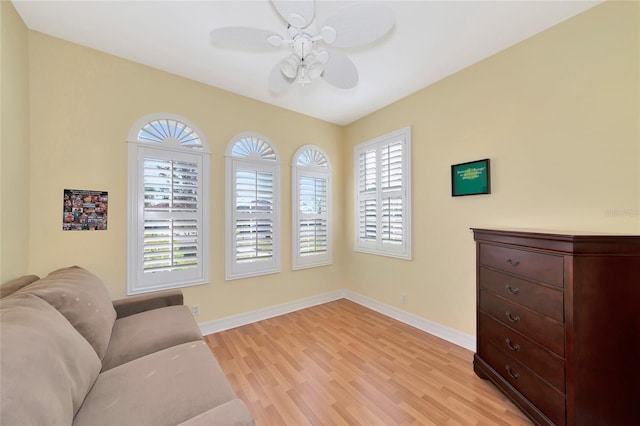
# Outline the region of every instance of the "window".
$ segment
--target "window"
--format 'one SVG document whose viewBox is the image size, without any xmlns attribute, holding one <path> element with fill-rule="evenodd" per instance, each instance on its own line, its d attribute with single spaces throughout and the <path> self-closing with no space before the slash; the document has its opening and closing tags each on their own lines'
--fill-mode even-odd
<svg viewBox="0 0 640 426">
<path fill-rule="evenodd" d="M 129 188 L 128 237 L 128 294 L 134 294 L 208 283 L 209 222 L 209 154 L 208 145 L 201 131 L 181 117 L 170 114 L 154 114 L 142 118 L 132 128 L 128 137 Z"/>
<path fill-rule="evenodd" d="M 327 157 L 318 147 L 307 145 L 299 149 L 293 157 L 292 172 L 292 206 L 293 227 L 292 232 L 293 240 L 292 261 L 293 269 L 299 269 L 330 264 L 332 259 L 330 211 L 331 213 L 331 168 Z"/>
<path fill-rule="evenodd" d="M 279 158 L 272 144 L 265 137 L 252 133 L 236 136 L 229 144 L 226 155 L 226 280 L 280 272 L 280 203 Z"/>
<path fill-rule="evenodd" d="M 407 259 L 411 259 L 411 231 L 410 144 L 411 137 L 410 128 L 407 127 L 354 147 L 355 217 L 355 250 L 358 251 Z"/>
</svg>

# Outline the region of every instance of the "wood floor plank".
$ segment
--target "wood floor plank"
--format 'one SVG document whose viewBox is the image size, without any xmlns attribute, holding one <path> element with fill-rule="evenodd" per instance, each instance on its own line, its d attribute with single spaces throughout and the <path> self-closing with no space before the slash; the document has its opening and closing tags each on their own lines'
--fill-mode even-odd
<svg viewBox="0 0 640 426">
<path fill-rule="evenodd" d="M 342 298 L 336 301 L 207 336 L 205 340 L 218 359 L 236 393 L 246 402 L 258 426 L 288 425 L 532 425 L 530 421 L 490 383 L 477 377 L 473 371 L 471 352 Z"/>
</svg>

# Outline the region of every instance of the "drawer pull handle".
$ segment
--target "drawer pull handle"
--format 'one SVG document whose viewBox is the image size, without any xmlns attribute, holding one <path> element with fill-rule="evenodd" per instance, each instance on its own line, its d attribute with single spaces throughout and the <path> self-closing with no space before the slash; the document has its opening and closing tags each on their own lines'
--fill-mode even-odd
<svg viewBox="0 0 640 426">
<path fill-rule="evenodd" d="M 509 258 L 509 259 L 505 260 L 508 261 L 506 262 L 515 267 L 516 267 L 520 265 L 520 261 L 517 260 L 515 261 Z"/>
<path fill-rule="evenodd" d="M 512 315 L 510 311 L 506 311 L 505 313 L 507 317 L 510 322 L 517 323 L 520 321 L 520 317 L 516 314 L 517 315 Z"/>
<path fill-rule="evenodd" d="M 517 287 L 513 288 L 510 284 L 506 284 L 505 287 L 505 289 L 509 292 L 514 295 L 516 295 L 520 293 L 520 289 Z"/>
<path fill-rule="evenodd" d="M 512 341 L 508 338 L 506 338 L 506 343 L 510 350 L 511 349 L 513 351 L 519 351 L 521 348 L 519 344 L 512 345 Z"/>
<path fill-rule="evenodd" d="M 511 368 L 509 364 L 506 364 L 505 369 L 506 367 L 506 370 L 511 377 L 515 379 L 519 379 L 520 378 L 520 374 L 516 372 L 514 373 Z"/>
</svg>

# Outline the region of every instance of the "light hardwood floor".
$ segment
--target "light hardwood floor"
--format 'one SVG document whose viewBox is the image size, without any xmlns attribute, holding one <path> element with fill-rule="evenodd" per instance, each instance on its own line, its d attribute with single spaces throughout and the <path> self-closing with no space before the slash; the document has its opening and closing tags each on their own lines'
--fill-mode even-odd
<svg viewBox="0 0 640 426">
<path fill-rule="evenodd" d="M 489 383 L 477 377 L 472 368 L 472 352 L 344 299 L 207 336 L 205 340 L 217 357 L 238 396 L 248 404 L 258 426 L 277 425 L 503 425 L 531 425 L 530 421 L 510 402 Z"/>
</svg>

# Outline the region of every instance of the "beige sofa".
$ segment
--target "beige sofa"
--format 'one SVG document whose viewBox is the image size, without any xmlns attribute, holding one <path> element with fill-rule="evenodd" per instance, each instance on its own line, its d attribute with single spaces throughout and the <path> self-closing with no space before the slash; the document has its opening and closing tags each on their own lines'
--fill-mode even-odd
<svg viewBox="0 0 640 426">
<path fill-rule="evenodd" d="M 237 398 L 214 356 L 204 341 L 190 310 L 182 304 L 181 291 L 170 291 L 128 298 L 112 302 L 104 285 L 98 277 L 78 266 L 58 270 L 41 279 L 35 276 L 28 276 L 0 286 L 0 422 L 3 426 L 18 425 L 136 426 L 147 425 L 249 425 L 255 423 L 245 404 Z"/>
</svg>

